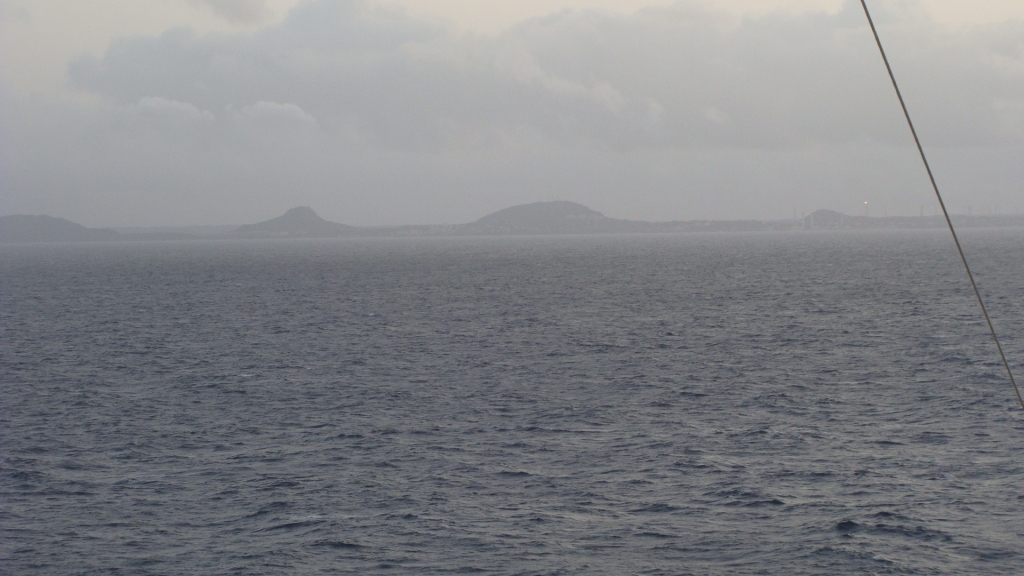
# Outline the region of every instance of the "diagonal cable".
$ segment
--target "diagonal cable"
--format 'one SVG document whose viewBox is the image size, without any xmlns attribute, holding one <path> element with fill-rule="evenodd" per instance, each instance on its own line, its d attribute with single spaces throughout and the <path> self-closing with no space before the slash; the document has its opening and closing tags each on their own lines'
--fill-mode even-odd
<svg viewBox="0 0 1024 576">
<path fill-rule="evenodd" d="M 1024 408 L 1024 399 L 1016 382 L 976 282 L 969 266 L 945 204 L 941 195 L 923 148 L 892 70 L 865 0 L 860 0 L 877 45 L 882 57 L 923 163 L 963 264 L 1003 364 L 1022 408 Z"/>
</svg>

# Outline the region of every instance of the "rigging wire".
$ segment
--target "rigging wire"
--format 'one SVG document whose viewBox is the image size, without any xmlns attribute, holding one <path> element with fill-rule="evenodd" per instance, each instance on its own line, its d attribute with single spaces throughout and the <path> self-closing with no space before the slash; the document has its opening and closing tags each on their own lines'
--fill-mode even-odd
<svg viewBox="0 0 1024 576">
<path fill-rule="evenodd" d="M 900 90 L 865 0 L 860 0 L 862 6 L 901 106 L 919 153 L 957 249 L 962 262 L 1003 364 L 1023 410 L 1024 408 L 1024 399 L 1016 382 L 986 307 L 955 230 L 948 211 L 942 197 L 932 171 Z"/>
</svg>

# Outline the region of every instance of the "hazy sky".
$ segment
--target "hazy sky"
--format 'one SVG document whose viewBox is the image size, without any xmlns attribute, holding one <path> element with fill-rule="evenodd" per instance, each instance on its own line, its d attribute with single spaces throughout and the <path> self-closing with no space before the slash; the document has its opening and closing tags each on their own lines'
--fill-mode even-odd
<svg viewBox="0 0 1024 576">
<path fill-rule="evenodd" d="M 0 0 L 0 213 L 46 213 L 94 226 L 242 223 L 270 218 L 295 205 L 310 205 L 326 218 L 351 224 L 462 223 L 512 204 L 555 198 L 578 201 L 612 216 L 642 219 L 782 218 L 824 207 L 860 214 L 867 200 L 874 215 L 932 213 L 935 205 L 858 2 L 837 0 L 398 0 L 377 2 L 352 0 Z M 955 212 L 1024 211 L 1024 1 L 874 0 L 869 2 L 948 201 Z"/>
</svg>

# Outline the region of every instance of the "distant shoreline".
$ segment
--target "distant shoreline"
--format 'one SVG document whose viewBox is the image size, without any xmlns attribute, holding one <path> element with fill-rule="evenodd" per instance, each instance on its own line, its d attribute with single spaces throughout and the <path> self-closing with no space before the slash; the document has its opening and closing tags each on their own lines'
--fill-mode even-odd
<svg viewBox="0 0 1024 576">
<path fill-rule="evenodd" d="M 91 229 L 61 218 L 19 215 L 0 216 L 0 243 L 126 241 L 160 241 L 222 239 L 271 239 L 361 237 L 441 237 L 608 234 L 667 234 L 713 232 L 762 232 L 816 230 L 890 230 L 941 229 L 947 227 L 943 216 L 891 217 L 853 216 L 830 210 L 818 210 L 800 219 L 766 220 L 704 220 L 652 222 L 610 218 L 583 205 L 564 201 L 527 204 L 509 207 L 467 224 L 360 227 L 322 220 L 310 207 L 297 207 L 276 218 L 259 223 L 237 226 L 133 227 Z M 958 215 L 950 217 L 958 228 L 1024 228 L 1024 215 Z"/>
</svg>

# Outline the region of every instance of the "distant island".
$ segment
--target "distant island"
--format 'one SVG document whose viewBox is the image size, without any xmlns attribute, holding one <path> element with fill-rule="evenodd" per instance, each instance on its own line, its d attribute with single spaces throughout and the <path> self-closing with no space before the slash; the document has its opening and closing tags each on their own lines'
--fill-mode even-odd
<svg viewBox="0 0 1024 576">
<path fill-rule="evenodd" d="M 233 231 L 230 236 L 240 238 L 325 238 L 357 235 L 359 228 L 329 221 L 322 219 L 311 207 L 297 207 L 288 210 L 283 216 L 255 224 L 244 225 Z"/>
<path fill-rule="evenodd" d="M 65 219 L 52 217 L 44 215 L 11 215 L 0 217 L 0 242 L 71 242 L 119 240 L 119 235 L 116 231 L 109 229 L 91 229 Z"/>
<path fill-rule="evenodd" d="M 943 216 L 893 217 L 853 216 L 830 210 L 818 210 L 801 219 L 764 221 L 756 220 L 704 220 L 653 222 L 610 218 L 581 204 L 565 201 L 554 201 L 518 205 L 503 209 L 466 224 L 442 225 L 415 225 L 388 227 L 358 227 L 322 219 L 311 207 L 296 207 L 273 219 L 237 227 L 215 226 L 180 228 L 130 228 L 121 232 L 111 229 L 91 229 L 67 220 L 43 215 L 18 215 L 0 216 L 0 243 L 186 240 L 201 239 L 266 239 L 368 237 L 458 236 L 604 234 L 790 231 L 794 230 L 895 229 L 944 228 L 946 224 Z M 954 225 L 963 228 L 1024 227 L 1024 216 L 972 215 L 953 215 Z"/>
</svg>

